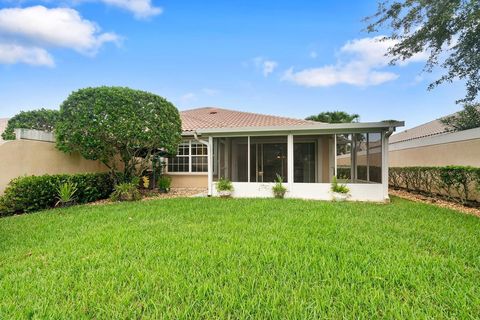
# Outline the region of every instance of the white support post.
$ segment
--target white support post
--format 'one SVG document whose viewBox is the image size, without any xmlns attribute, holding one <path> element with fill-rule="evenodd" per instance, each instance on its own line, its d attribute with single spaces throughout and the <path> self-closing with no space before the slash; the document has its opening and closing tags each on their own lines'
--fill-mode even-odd
<svg viewBox="0 0 480 320">
<path fill-rule="evenodd" d="M 287 178 L 290 191 L 291 190 L 293 186 L 294 180 L 294 141 L 293 136 L 294 135 L 290 134 L 287 137 Z"/>
<path fill-rule="evenodd" d="M 207 150 L 208 170 L 208 196 L 212 196 L 213 180 L 213 157 L 212 153 L 213 147 L 213 137 L 209 137 Z"/>
<path fill-rule="evenodd" d="M 383 193 L 385 201 L 389 201 L 388 188 L 389 181 L 388 165 L 389 167 L 388 158 L 388 137 L 387 132 L 383 132 L 382 135 L 382 179 Z"/>
<path fill-rule="evenodd" d="M 369 139 L 370 133 L 367 133 L 366 136 L 366 142 L 367 140 L 366 147 L 366 167 L 367 167 L 366 171 L 367 181 L 370 181 L 370 157 L 369 155 L 370 143 Z"/>
<path fill-rule="evenodd" d="M 188 165 L 189 171 L 187 172 L 192 173 L 192 142 L 190 139 L 188 142 L 189 146 L 188 161 Z"/>
<path fill-rule="evenodd" d="M 250 182 L 251 163 L 250 159 L 251 155 L 250 154 L 250 136 L 248 136 L 247 139 L 247 171 L 247 182 L 251 183 Z"/>
<path fill-rule="evenodd" d="M 333 172 L 335 177 L 337 177 L 337 135 L 335 134 L 332 136 L 334 137 L 333 142 L 333 158 L 334 168 Z"/>
</svg>

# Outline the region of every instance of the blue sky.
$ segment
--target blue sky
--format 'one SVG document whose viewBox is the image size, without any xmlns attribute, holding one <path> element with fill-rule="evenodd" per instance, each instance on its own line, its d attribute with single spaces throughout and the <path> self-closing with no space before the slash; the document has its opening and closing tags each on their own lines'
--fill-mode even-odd
<svg viewBox="0 0 480 320">
<path fill-rule="evenodd" d="M 324 111 L 339 110 L 360 114 L 362 122 L 390 119 L 405 120 L 408 128 L 461 109 L 454 101 L 463 97 L 464 88 L 461 82 L 443 86 L 428 92 L 425 87 L 440 73 L 422 74 L 425 56 L 420 55 L 401 66 L 388 66 L 383 55 L 386 44 L 376 42 L 373 35 L 364 33 L 362 18 L 375 12 L 377 1 L 219 1 L 99 0 L 33 1 L 0 0 L 0 117 L 11 117 L 19 111 L 40 108 L 57 108 L 70 92 L 83 87 L 105 85 L 127 86 L 156 93 L 173 102 L 180 110 L 201 106 L 214 106 L 301 118 Z"/>
</svg>

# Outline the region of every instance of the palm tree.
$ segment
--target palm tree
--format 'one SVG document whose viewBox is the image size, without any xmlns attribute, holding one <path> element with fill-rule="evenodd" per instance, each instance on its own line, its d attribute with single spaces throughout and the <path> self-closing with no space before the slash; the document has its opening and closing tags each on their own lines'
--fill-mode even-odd
<svg viewBox="0 0 480 320">
<path fill-rule="evenodd" d="M 360 117 L 358 114 L 351 114 L 341 111 L 330 111 L 328 112 L 322 112 L 317 115 L 313 115 L 306 118 L 306 120 L 310 120 L 319 122 L 332 123 L 345 123 L 358 122 Z"/>
</svg>

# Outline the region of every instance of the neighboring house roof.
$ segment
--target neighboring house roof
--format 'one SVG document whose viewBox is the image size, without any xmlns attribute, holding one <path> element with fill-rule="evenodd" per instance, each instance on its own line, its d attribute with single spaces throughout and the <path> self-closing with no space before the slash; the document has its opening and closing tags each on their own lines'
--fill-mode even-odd
<svg viewBox="0 0 480 320">
<path fill-rule="evenodd" d="M 441 119 L 458 114 L 457 112 L 444 117 L 426 123 L 410 129 L 405 130 L 396 134 L 392 135 L 389 140 L 390 143 L 394 143 L 413 140 L 443 134 L 453 133 L 453 131 L 449 131 L 447 126 L 444 125 L 441 121 Z M 476 108 L 480 111 L 480 105 Z"/>
<path fill-rule="evenodd" d="M 179 112 L 182 122 L 182 127 L 183 131 L 194 131 L 200 129 L 224 128 L 257 127 L 291 126 L 314 124 L 319 124 L 313 121 L 276 116 L 232 110 L 214 107 L 203 107 Z"/>
<path fill-rule="evenodd" d="M 447 133 L 447 127 L 438 119 L 437 119 L 413 128 L 405 130 L 396 134 L 392 135 L 389 140 L 390 143 L 393 143 L 406 141 L 413 140 L 426 137 L 431 136 Z"/>
<path fill-rule="evenodd" d="M 4 141 L 3 140 L 1 137 L 1 135 L 5 130 L 7 126 L 8 122 L 9 119 L 7 118 L 0 118 L 0 141 Z"/>
</svg>

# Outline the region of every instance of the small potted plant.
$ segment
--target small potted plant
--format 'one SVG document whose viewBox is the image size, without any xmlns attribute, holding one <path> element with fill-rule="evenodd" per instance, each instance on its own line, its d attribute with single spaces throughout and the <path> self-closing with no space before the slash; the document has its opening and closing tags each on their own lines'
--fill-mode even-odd
<svg viewBox="0 0 480 320">
<path fill-rule="evenodd" d="M 234 188 L 233 187 L 232 182 L 228 179 L 224 178 L 220 178 L 217 183 L 216 186 L 217 191 L 220 197 L 224 198 L 228 198 L 231 197 Z"/>
<path fill-rule="evenodd" d="M 77 185 L 74 183 L 70 181 L 62 183 L 58 186 L 57 191 L 57 198 L 58 200 L 56 204 L 56 207 L 68 207 L 74 204 L 75 202 L 75 198 L 74 196 L 77 191 Z"/>
<path fill-rule="evenodd" d="M 331 185 L 331 189 L 334 201 L 346 201 L 350 195 L 349 194 L 349 188 L 344 184 L 339 184 L 336 176 L 334 176 Z"/>
<path fill-rule="evenodd" d="M 286 187 L 283 184 L 283 177 L 278 174 L 276 174 L 275 184 L 272 188 L 273 193 L 275 198 L 282 199 L 284 198 L 285 194 L 287 191 Z"/>
</svg>

